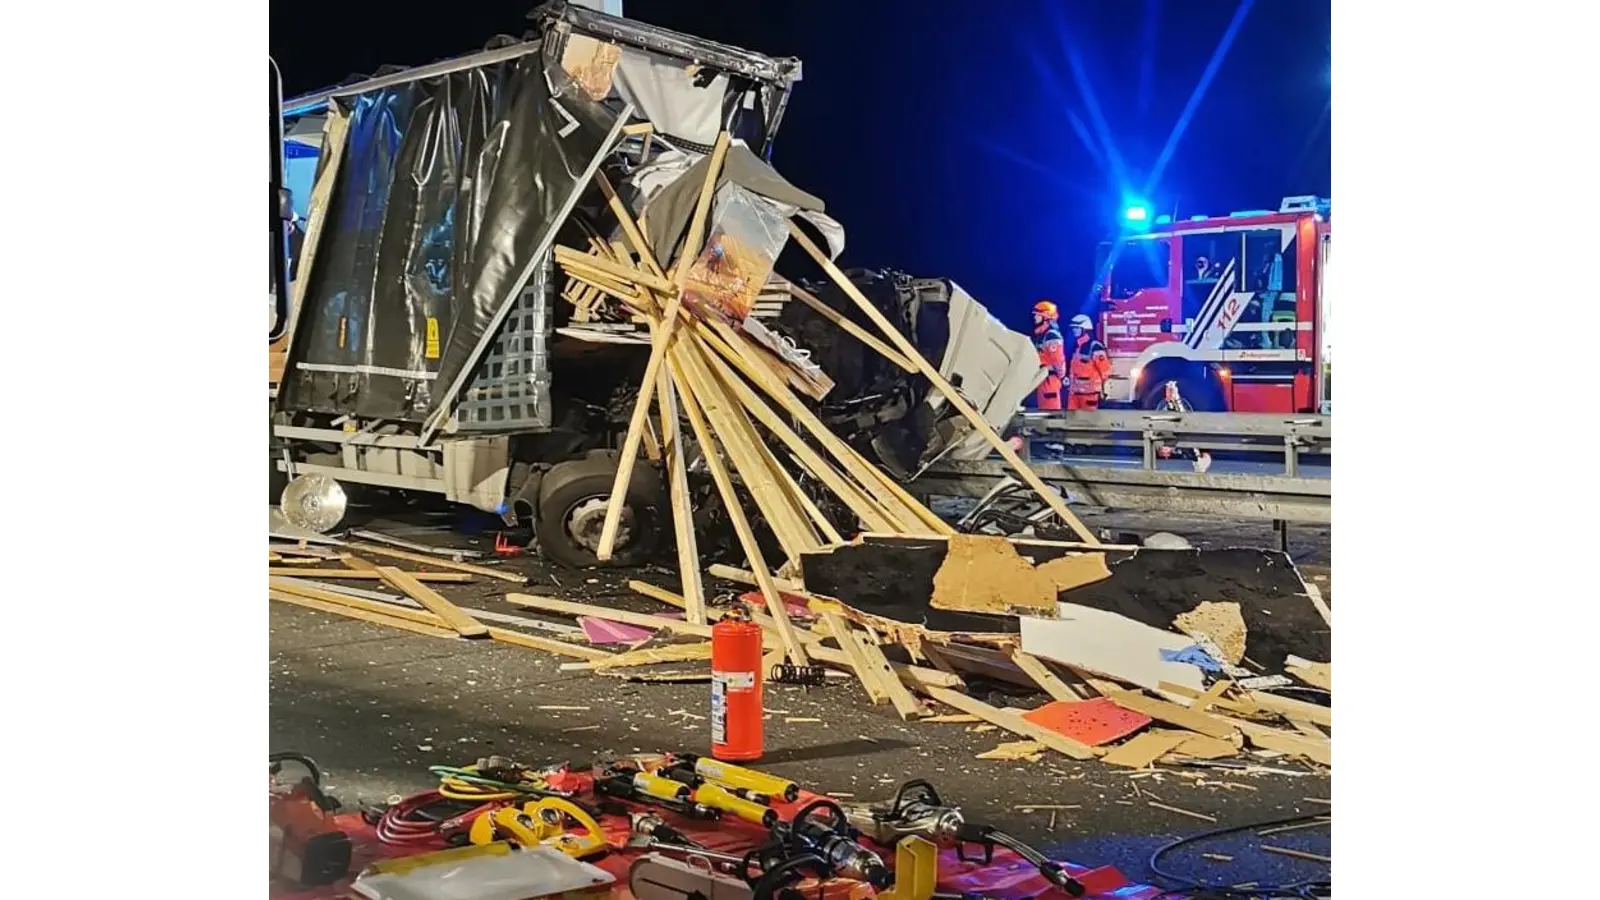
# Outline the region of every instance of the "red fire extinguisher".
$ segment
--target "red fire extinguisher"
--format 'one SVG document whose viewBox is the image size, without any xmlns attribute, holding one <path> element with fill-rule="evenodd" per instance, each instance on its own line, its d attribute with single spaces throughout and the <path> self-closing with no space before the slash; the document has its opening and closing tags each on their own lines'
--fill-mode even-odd
<svg viewBox="0 0 1600 900">
<path fill-rule="evenodd" d="M 742 607 L 736 607 L 734 612 L 724 615 L 712 628 L 711 754 L 715 759 L 729 761 L 750 761 L 759 759 L 763 754 L 762 652 L 762 629 L 748 618 Z"/>
</svg>

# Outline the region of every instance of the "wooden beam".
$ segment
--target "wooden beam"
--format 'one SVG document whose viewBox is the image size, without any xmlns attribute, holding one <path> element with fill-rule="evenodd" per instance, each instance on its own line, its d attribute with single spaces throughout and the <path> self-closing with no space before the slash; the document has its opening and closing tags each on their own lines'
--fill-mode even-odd
<svg viewBox="0 0 1600 900">
<path fill-rule="evenodd" d="M 667 291 L 669 298 L 663 309 L 660 328 L 653 330 L 651 352 L 647 362 L 640 391 L 618 459 L 618 467 L 596 551 L 597 559 L 604 562 L 612 557 L 642 432 L 656 385 L 678 322 L 678 315 L 693 254 L 698 255 L 712 199 L 730 141 L 729 133 L 724 131 L 719 134 L 709 159 L 708 170 L 688 233 L 685 237 L 684 252 L 674 267 L 672 280 Z"/>
<path fill-rule="evenodd" d="M 658 586 L 638 580 L 631 580 L 626 583 L 629 589 L 644 596 L 657 600 L 680 609 L 687 609 L 688 605 L 686 598 Z"/>
<path fill-rule="evenodd" d="M 625 285 L 634 284 L 669 297 L 677 290 L 672 281 L 633 266 L 613 260 L 608 257 L 585 252 L 558 244 L 553 247 L 555 258 L 563 267 L 576 272 L 590 271 L 599 273 Z"/>
<path fill-rule="evenodd" d="M 873 705 L 880 705 L 888 701 L 888 693 L 880 683 L 871 664 L 862 651 L 860 642 L 853 640 L 854 634 L 845 620 L 837 613 L 825 611 L 821 614 L 821 618 L 844 653 L 850 668 L 854 673 Z"/>
<path fill-rule="evenodd" d="M 380 545 L 361 542 L 348 542 L 344 547 L 349 550 L 380 555 L 442 568 L 525 585 L 527 581 L 526 576 L 486 567 L 445 559 L 435 556 L 391 548 Z"/>
<path fill-rule="evenodd" d="M 646 270 L 664 279 L 666 276 L 638 225 L 631 214 L 623 203 L 603 170 L 597 169 L 594 177 L 632 250 L 644 264 Z"/>
<path fill-rule="evenodd" d="M 725 504 L 732 525 L 758 582 L 759 589 L 777 626 L 781 641 L 791 661 L 797 665 L 807 665 L 809 661 L 804 648 L 795 636 L 783 602 L 743 508 L 732 481 L 695 398 L 686 394 L 680 397 L 709 469 Z M 675 347 L 671 363 L 674 377 L 680 389 L 686 382 L 679 347 Z"/>
<path fill-rule="evenodd" d="M 911 361 L 933 385 L 973 426 L 1022 479 L 1040 496 L 1051 509 L 1087 543 L 1099 546 L 1100 540 L 1068 507 L 1058 492 L 1049 487 L 959 392 L 909 342 L 860 291 L 813 241 L 791 221 L 788 227 L 792 236 L 898 349 Z"/>
<path fill-rule="evenodd" d="M 490 626 L 487 633 L 491 640 L 509 645 L 592 661 L 601 661 L 611 658 L 614 654 L 589 646 L 566 642 L 498 627 Z"/>
<path fill-rule="evenodd" d="M 521 593 L 512 592 L 505 595 L 506 601 L 516 606 L 578 617 L 591 617 L 649 628 L 669 630 L 673 632 L 707 638 L 711 636 L 711 626 L 657 616 Z"/>
<path fill-rule="evenodd" d="M 1050 696 L 1055 700 L 1073 702 L 1085 699 L 1069 685 L 1063 681 L 1040 660 L 1016 647 L 1009 652 L 1010 660 L 1027 674 Z"/>
<path fill-rule="evenodd" d="M 378 567 L 378 573 L 384 582 L 422 605 L 441 619 L 463 637 L 488 637 L 488 628 L 450 601 L 420 582 L 411 574 L 393 567 Z"/>
<path fill-rule="evenodd" d="M 866 640 L 862 632 L 850 631 L 849 638 L 858 645 L 861 654 L 902 720 L 911 720 L 927 715 L 927 710 L 901 682 L 882 650 L 876 643 Z"/>
<path fill-rule="evenodd" d="M 1104 693 L 1119 706 L 1198 733 L 1221 739 L 1229 739 L 1234 733 L 1235 729 L 1222 719 L 1165 701 L 1149 698 L 1132 691 L 1112 690 Z"/>
<path fill-rule="evenodd" d="M 732 390 L 737 400 L 795 454 L 811 474 L 826 485 L 869 528 L 895 527 L 897 523 L 864 489 L 832 466 L 794 431 L 720 356 L 720 348 L 712 347 L 719 352 L 708 355 L 710 363 Z"/>
<path fill-rule="evenodd" d="M 382 580 L 376 570 L 320 568 L 280 567 L 269 566 L 268 575 L 273 575 L 341 580 Z M 464 573 L 446 573 L 420 572 L 410 574 L 419 581 L 437 583 L 469 583 L 473 581 L 474 576 Z"/>
<path fill-rule="evenodd" d="M 683 438 L 675 387 L 669 369 L 663 368 L 658 375 L 657 394 L 668 474 L 670 507 L 672 511 L 676 551 L 679 565 L 682 596 L 689 621 L 700 624 L 707 622 L 706 602 L 700 568 L 697 539 L 693 519 L 693 507 L 689 496 Z"/>
<path fill-rule="evenodd" d="M 750 586 L 760 586 L 753 572 L 724 564 L 718 563 L 709 567 L 708 573 L 715 577 Z M 793 579 L 773 577 L 772 582 L 783 592 L 798 594 L 805 594 L 804 583 Z"/>
<path fill-rule="evenodd" d="M 918 370 L 914 364 L 857 324 L 809 292 L 791 282 L 786 285 L 788 293 L 837 326 L 878 353 L 892 363 L 910 373 L 916 374 Z"/>
<path fill-rule="evenodd" d="M 799 422 L 802 426 L 847 473 L 865 487 L 860 493 L 882 507 L 879 516 L 891 522 L 890 531 L 904 531 L 911 523 L 920 522 L 928 529 L 948 534 L 955 530 L 913 498 L 890 477 L 869 463 L 819 419 L 794 394 L 784 382 L 747 357 L 755 352 L 743 335 L 720 323 L 711 323 L 720 341 L 707 337 L 707 343 Z M 875 490 L 887 496 L 887 502 L 873 495 Z"/>
<path fill-rule="evenodd" d="M 304 597 L 278 590 L 269 589 L 269 598 L 275 601 L 288 603 L 373 624 L 381 625 L 430 637 L 454 639 L 458 637 L 456 633 L 442 627 L 424 625 L 398 618 Z"/>
</svg>

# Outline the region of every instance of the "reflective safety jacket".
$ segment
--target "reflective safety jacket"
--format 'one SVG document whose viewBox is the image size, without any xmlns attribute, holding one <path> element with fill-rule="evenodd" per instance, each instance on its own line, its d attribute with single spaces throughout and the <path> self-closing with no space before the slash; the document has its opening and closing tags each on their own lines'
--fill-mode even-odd
<svg viewBox="0 0 1600 900">
<path fill-rule="evenodd" d="M 1078 337 L 1076 347 L 1068 365 L 1069 391 L 1073 394 L 1084 394 L 1101 395 L 1106 381 L 1112 371 L 1112 367 L 1105 347 L 1086 333 Z"/>
</svg>

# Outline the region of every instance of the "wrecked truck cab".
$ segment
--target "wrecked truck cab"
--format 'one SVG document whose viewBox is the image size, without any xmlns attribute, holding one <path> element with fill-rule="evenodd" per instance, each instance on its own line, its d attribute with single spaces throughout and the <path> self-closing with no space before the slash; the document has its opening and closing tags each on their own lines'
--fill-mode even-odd
<svg viewBox="0 0 1600 900">
<path fill-rule="evenodd" d="M 834 389 L 821 404 L 824 421 L 872 455 L 901 480 L 909 481 L 940 459 L 983 459 L 992 452 L 986 441 L 919 373 L 907 371 L 834 326 L 826 317 L 805 304 L 789 303 L 779 318 L 778 327 L 796 341 L 835 381 Z M 958 388 L 996 431 L 1003 433 L 1046 373 L 1030 338 L 1007 327 L 954 281 L 944 278 L 915 278 L 899 271 L 854 269 L 845 273 L 850 280 L 949 382 Z M 828 281 L 806 282 L 800 286 L 840 314 L 865 327 L 869 324 L 842 290 Z"/>
</svg>

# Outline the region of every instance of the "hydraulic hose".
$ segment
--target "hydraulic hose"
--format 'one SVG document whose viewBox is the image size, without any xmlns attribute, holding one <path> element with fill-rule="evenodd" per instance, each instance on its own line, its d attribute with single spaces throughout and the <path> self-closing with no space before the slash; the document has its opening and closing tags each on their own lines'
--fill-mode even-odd
<svg viewBox="0 0 1600 900">
<path fill-rule="evenodd" d="M 498 801 L 488 801 L 475 804 L 446 796 L 436 789 L 405 798 L 387 808 L 378 819 L 375 828 L 378 839 L 385 844 L 400 846 L 416 846 L 431 845 L 441 842 L 448 843 L 458 834 L 465 833 L 477 815 L 497 809 L 502 804 Z"/>
</svg>

